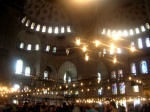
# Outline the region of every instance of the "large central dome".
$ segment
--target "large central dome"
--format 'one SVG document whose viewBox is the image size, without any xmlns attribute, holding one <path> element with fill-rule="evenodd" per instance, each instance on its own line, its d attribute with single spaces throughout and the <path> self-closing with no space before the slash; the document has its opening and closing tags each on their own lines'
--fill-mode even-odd
<svg viewBox="0 0 150 112">
<path fill-rule="evenodd" d="M 33 0 L 26 5 L 27 10 L 26 8 L 26 14 L 30 17 L 40 22 L 53 24 L 60 23 L 58 24 L 62 23 L 60 24 L 64 23 L 68 23 L 69 21 L 69 19 L 67 15 L 61 6 L 55 2 L 52 2 L 48 0 Z"/>
</svg>

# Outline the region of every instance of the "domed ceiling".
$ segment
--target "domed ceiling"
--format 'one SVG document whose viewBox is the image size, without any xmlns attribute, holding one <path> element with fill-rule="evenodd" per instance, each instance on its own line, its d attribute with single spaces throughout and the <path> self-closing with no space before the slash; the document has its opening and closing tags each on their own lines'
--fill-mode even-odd
<svg viewBox="0 0 150 112">
<path fill-rule="evenodd" d="M 123 6 L 116 8 L 115 11 L 114 11 L 110 13 L 103 14 L 103 18 L 104 24 L 103 24 L 105 28 L 113 29 L 117 30 L 121 29 L 123 30 L 131 28 L 139 27 L 139 26 L 143 25 L 148 22 L 148 20 L 146 12 L 146 8 L 145 4 L 139 4 L 136 3 L 132 4 L 127 4 Z"/>
<path fill-rule="evenodd" d="M 30 17 L 36 20 L 44 23 L 49 23 L 51 24 L 62 23 L 60 24 L 64 23 L 68 23 L 69 21 L 69 19 L 67 15 L 64 11 L 63 8 L 56 3 L 55 2 L 51 2 L 48 0 L 32 0 L 31 2 L 27 4 L 26 8 L 27 10 L 26 9 L 26 14 Z"/>
<path fill-rule="evenodd" d="M 40 31 L 44 33 L 53 33 L 57 34 L 62 33 L 70 33 L 71 31 L 70 20 L 68 16 L 65 12 L 62 6 L 56 2 L 48 0 L 33 0 L 29 2 L 28 2 L 25 7 L 25 15 L 22 20 L 22 23 L 27 27 L 28 27 L 33 30 Z"/>
</svg>

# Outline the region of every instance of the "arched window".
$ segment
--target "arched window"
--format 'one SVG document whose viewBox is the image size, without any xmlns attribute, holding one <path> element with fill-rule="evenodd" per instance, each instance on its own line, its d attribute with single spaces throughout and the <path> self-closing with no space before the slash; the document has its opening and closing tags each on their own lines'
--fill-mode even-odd
<svg viewBox="0 0 150 112">
<path fill-rule="evenodd" d="M 143 48 L 142 39 L 140 38 L 138 38 L 138 48 L 141 49 Z"/>
<path fill-rule="evenodd" d="M 125 86 L 124 82 L 119 84 L 120 94 L 125 94 Z"/>
<path fill-rule="evenodd" d="M 134 35 L 134 33 L 133 29 L 130 29 L 130 35 Z"/>
<path fill-rule="evenodd" d="M 147 74 L 148 72 L 147 65 L 146 61 L 141 61 L 140 66 L 142 75 L 143 74 Z"/>
<path fill-rule="evenodd" d="M 42 32 L 46 32 L 46 26 L 43 26 L 42 28 Z"/>
<path fill-rule="evenodd" d="M 32 45 L 30 44 L 28 44 L 27 49 L 27 50 L 31 50 Z"/>
<path fill-rule="evenodd" d="M 24 43 L 22 41 L 20 44 L 20 48 L 23 49 L 24 47 Z"/>
<path fill-rule="evenodd" d="M 67 32 L 70 33 L 71 31 L 71 30 L 70 26 L 67 26 Z"/>
<path fill-rule="evenodd" d="M 67 80 L 66 79 L 67 77 L 65 72 L 64 77 L 64 82 L 65 84 Z"/>
<path fill-rule="evenodd" d="M 63 25 L 61 28 L 61 33 L 64 33 L 65 31 Z"/>
<path fill-rule="evenodd" d="M 58 27 L 55 27 L 54 32 L 56 34 L 58 34 L 59 30 Z"/>
<path fill-rule="evenodd" d="M 150 39 L 148 37 L 145 39 L 146 43 L 146 47 L 150 47 Z"/>
<path fill-rule="evenodd" d="M 46 49 L 47 52 L 50 51 L 50 45 L 48 45 L 47 44 Z"/>
<path fill-rule="evenodd" d="M 35 23 L 32 23 L 31 25 L 31 29 L 34 29 L 35 25 Z"/>
<path fill-rule="evenodd" d="M 72 79 L 71 80 L 71 76 L 67 75 L 67 73 L 65 73 L 64 76 L 64 83 L 71 83 Z"/>
<path fill-rule="evenodd" d="M 49 27 L 48 29 L 48 33 L 52 33 L 52 27 Z"/>
<path fill-rule="evenodd" d="M 141 29 L 142 30 L 140 31 L 145 32 L 145 28 L 142 24 Z"/>
<path fill-rule="evenodd" d="M 40 31 L 40 25 L 38 24 L 36 28 L 36 31 Z"/>
<path fill-rule="evenodd" d="M 139 28 L 135 28 L 136 35 L 137 34 L 139 34 L 140 33 Z"/>
<path fill-rule="evenodd" d="M 72 77 L 68 76 L 68 83 L 71 83 L 71 78 Z"/>
<path fill-rule="evenodd" d="M 48 71 L 44 71 L 44 79 L 48 80 Z"/>
<path fill-rule="evenodd" d="M 102 74 L 98 73 L 98 82 L 102 81 L 101 80 L 101 75 Z"/>
<path fill-rule="evenodd" d="M 28 27 L 30 23 L 30 20 L 27 20 L 26 25 Z"/>
<path fill-rule="evenodd" d="M 35 50 L 39 50 L 39 44 L 36 44 L 35 46 Z"/>
<path fill-rule="evenodd" d="M 25 76 L 30 76 L 30 67 L 26 67 L 25 70 Z"/>
<path fill-rule="evenodd" d="M 136 75 L 136 67 L 135 63 L 131 63 L 131 74 Z"/>
<path fill-rule="evenodd" d="M 118 70 L 118 78 L 121 77 L 123 77 L 123 70 L 119 69 L 121 70 Z"/>
<path fill-rule="evenodd" d="M 56 53 L 57 49 L 57 47 L 53 47 L 53 49 L 52 53 Z"/>
<path fill-rule="evenodd" d="M 111 77 L 114 78 L 116 78 L 116 72 L 114 71 L 111 72 Z"/>
<path fill-rule="evenodd" d="M 18 74 L 22 74 L 23 65 L 23 61 L 20 59 L 21 60 L 17 60 L 16 67 L 16 72 L 14 73 Z"/>
<path fill-rule="evenodd" d="M 102 89 L 98 89 L 98 95 L 102 95 L 102 90 L 104 89 L 100 88 Z"/>
<path fill-rule="evenodd" d="M 26 18 L 25 16 L 22 20 L 22 23 L 24 23 L 26 19 Z"/>
<path fill-rule="evenodd" d="M 115 83 L 116 84 L 112 84 L 112 92 L 113 94 L 117 94 L 117 84 Z"/>
<path fill-rule="evenodd" d="M 138 85 L 134 85 L 133 88 L 133 92 L 139 92 L 139 86 Z"/>
</svg>

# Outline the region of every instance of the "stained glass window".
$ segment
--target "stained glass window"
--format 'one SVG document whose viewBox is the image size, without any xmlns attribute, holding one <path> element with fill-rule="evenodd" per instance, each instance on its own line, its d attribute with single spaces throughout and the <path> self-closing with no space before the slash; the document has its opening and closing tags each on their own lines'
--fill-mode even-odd
<svg viewBox="0 0 150 112">
<path fill-rule="evenodd" d="M 145 39 L 146 43 L 146 47 L 150 47 L 150 39 L 148 37 Z"/>
<path fill-rule="evenodd" d="M 125 94 L 125 84 L 124 83 L 121 83 L 119 84 L 120 94 Z"/>
<path fill-rule="evenodd" d="M 123 71 L 122 70 L 118 70 L 118 78 L 121 77 L 123 77 Z"/>
<path fill-rule="evenodd" d="M 142 39 L 140 38 L 138 38 L 138 48 L 141 49 L 143 48 Z"/>
<path fill-rule="evenodd" d="M 65 72 L 64 77 L 64 83 L 66 83 L 66 79 L 67 77 Z"/>
<path fill-rule="evenodd" d="M 131 63 L 131 74 L 136 75 L 136 68 L 135 63 Z"/>
<path fill-rule="evenodd" d="M 26 67 L 25 70 L 25 76 L 30 76 L 30 67 Z"/>
<path fill-rule="evenodd" d="M 148 72 L 147 65 L 146 61 L 141 61 L 140 65 L 141 69 L 141 73 L 143 74 L 147 74 Z"/>
<path fill-rule="evenodd" d="M 98 95 L 102 95 L 102 88 L 100 89 L 98 89 Z"/>
<path fill-rule="evenodd" d="M 116 72 L 114 71 L 111 72 L 111 77 L 114 78 L 116 78 Z"/>
<path fill-rule="evenodd" d="M 44 79 L 48 80 L 48 72 L 46 71 L 44 71 Z"/>
<path fill-rule="evenodd" d="M 98 82 L 102 81 L 101 80 L 101 75 L 102 74 L 98 73 Z"/>
<path fill-rule="evenodd" d="M 53 51 L 51 52 L 56 53 L 57 49 L 57 47 L 53 47 Z"/>
<path fill-rule="evenodd" d="M 112 84 L 112 94 L 117 94 L 117 84 L 115 83 L 116 84 Z"/>
<path fill-rule="evenodd" d="M 14 73 L 18 74 L 22 74 L 23 65 L 23 61 L 20 59 L 21 60 L 17 60 L 16 68 L 16 72 Z"/>
<path fill-rule="evenodd" d="M 137 85 L 133 86 L 133 92 L 139 92 L 139 87 L 140 86 Z"/>
</svg>

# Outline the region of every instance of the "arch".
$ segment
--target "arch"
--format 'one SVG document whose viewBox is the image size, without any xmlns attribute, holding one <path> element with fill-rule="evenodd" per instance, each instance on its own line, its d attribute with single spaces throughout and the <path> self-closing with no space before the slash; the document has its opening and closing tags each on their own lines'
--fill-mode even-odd
<svg viewBox="0 0 150 112">
<path fill-rule="evenodd" d="M 108 75 L 108 72 L 106 67 L 104 63 L 102 62 L 100 63 L 99 64 L 97 69 L 98 73 L 102 74 L 101 75 L 101 80 L 107 79 Z"/>
<path fill-rule="evenodd" d="M 44 76 L 44 72 L 47 72 L 48 74 L 48 78 L 51 79 L 56 79 L 57 77 L 57 73 L 56 69 L 53 65 L 50 65 L 46 66 L 46 67 L 43 73 Z"/>
<path fill-rule="evenodd" d="M 77 76 L 77 71 L 75 66 L 72 62 L 68 61 L 67 61 L 63 63 L 58 72 L 58 79 L 62 80 L 63 83 L 63 80 L 61 79 L 64 79 L 64 75 L 66 74 L 66 79 L 68 77 L 70 81 L 70 77 L 71 79 L 71 81 L 75 81 Z"/>
<path fill-rule="evenodd" d="M 147 74 L 148 73 L 147 62 L 144 60 L 143 59 L 140 63 L 140 67 L 142 75 L 143 74 Z"/>
</svg>

